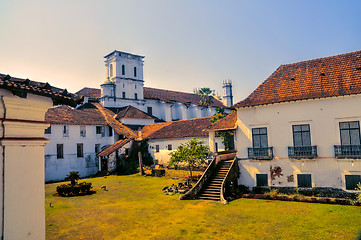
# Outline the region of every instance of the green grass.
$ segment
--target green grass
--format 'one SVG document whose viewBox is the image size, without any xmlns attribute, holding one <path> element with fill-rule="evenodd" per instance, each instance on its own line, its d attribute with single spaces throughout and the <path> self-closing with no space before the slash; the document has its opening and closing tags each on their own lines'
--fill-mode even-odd
<svg viewBox="0 0 361 240">
<path fill-rule="evenodd" d="M 226 206 L 218 202 L 189 200 L 181 201 L 178 194 L 171 196 L 163 195 L 162 188 L 178 181 L 166 178 L 143 177 L 135 175 L 129 176 L 112 176 L 90 179 L 97 193 L 92 195 L 66 198 L 54 197 L 58 183 L 46 185 L 46 239 L 167 239 L 325 239 L 355 239 L 361 228 L 361 207 L 291 202 L 244 199 L 235 200 Z M 100 190 L 101 185 L 106 185 L 108 191 Z M 48 205 L 51 201 L 53 208 Z"/>
</svg>

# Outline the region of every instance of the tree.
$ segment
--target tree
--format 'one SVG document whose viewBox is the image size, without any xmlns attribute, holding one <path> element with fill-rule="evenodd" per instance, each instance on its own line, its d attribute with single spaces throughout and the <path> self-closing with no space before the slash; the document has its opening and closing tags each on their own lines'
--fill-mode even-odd
<svg viewBox="0 0 361 240">
<path fill-rule="evenodd" d="M 216 114 L 214 115 L 213 116 L 210 121 L 212 122 L 210 123 L 214 123 L 220 119 L 221 119 L 227 116 L 226 112 L 225 114 L 225 109 L 221 107 L 217 107 L 216 109 L 215 107 Z"/>
<path fill-rule="evenodd" d="M 203 106 L 208 106 L 213 103 L 213 97 L 211 96 L 212 92 L 210 89 L 211 88 L 202 88 L 199 90 L 199 94 L 201 97 L 201 99 L 199 103 Z"/>
<path fill-rule="evenodd" d="M 66 177 L 64 180 L 67 181 L 71 181 L 71 185 L 75 185 L 78 179 L 80 178 L 79 173 L 78 171 L 71 171 Z"/>
<path fill-rule="evenodd" d="M 233 150 L 234 148 L 234 140 L 232 131 L 228 130 L 223 130 L 225 131 L 216 131 L 216 135 L 222 138 L 222 143 L 224 144 L 225 148 L 225 150 Z M 216 108 L 216 114 L 209 120 L 213 123 L 217 122 L 218 120 L 223 118 L 227 116 L 229 114 L 225 113 L 225 108 L 219 107 L 221 108 Z"/>
<path fill-rule="evenodd" d="M 209 154 L 209 149 L 208 147 L 203 145 L 204 142 L 194 138 L 179 146 L 176 151 L 170 153 L 170 161 L 169 166 L 180 164 L 178 163 L 184 163 L 190 171 L 190 176 L 192 180 L 192 171 L 197 167 L 201 165 L 206 163 L 206 160 Z"/>
</svg>

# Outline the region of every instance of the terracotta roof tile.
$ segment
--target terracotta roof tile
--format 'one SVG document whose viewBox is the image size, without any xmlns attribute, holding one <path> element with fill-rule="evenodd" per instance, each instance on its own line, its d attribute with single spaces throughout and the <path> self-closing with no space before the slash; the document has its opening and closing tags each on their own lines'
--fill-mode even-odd
<svg viewBox="0 0 361 240">
<path fill-rule="evenodd" d="M 125 145 L 131 141 L 132 140 L 125 138 L 127 139 L 122 139 L 118 141 L 110 146 L 104 149 L 104 150 L 97 154 L 97 156 L 107 156 L 111 154 L 112 153 Z"/>
<path fill-rule="evenodd" d="M 108 125 L 110 125 L 119 135 L 123 135 L 130 139 L 138 138 L 138 136 L 129 128 L 114 118 L 114 114 L 111 110 L 104 108 L 101 104 L 97 103 L 92 103 L 103 115 Z"/>
<path fill-rule="evenodd" d="M 207 129 L 211 125 L 210 121 L 211 117 L 205 117 L 203 118 L 199 118 L 184 120 L 174 121 L 170 122 L 147 125 L 141 130 L 143 139 L 164 139 L 175 138 L 196 137 L 208 137 L 208 132 L 202 130 Z"/>
<path fill-rule="evenodd" d="M 166 102 L 171 102 L 176 101 L 181 103 L 186 104 L 192 103 L 198 106 L 200 106 L 200 102 L 201 98 L 200 95 L 191 93 L 187 93 L 175 91 L 159 89 L 144 87 L 144 98 L 147 99 L 153 99 L 160 100 Z M 215 107 L 223 107 L 225 108 L 224 104 L 220 101 L 214 98 L 213 99 L 212 98 L 213 102 L 210 106 Z"/>
<path fill-rule="evenodd" d="M 128 106 L 126 107 L 120 108 L 118 113 L 115 116 L 115 118 L 119 120 L 120 119 L 126 118 L 139 119 L 155 119 L 144 112 L 132 106 Z"/>
<path fill-rule="evenodd" d="M 176 101 L 181 103 L 186 104 L 192 103 L 200 107 L 200 103 L 199 103 L 201 99 L 200 95 L 191 93 L 187 93 L 175 91 L 159 89 L 154 88 L 144 87 L 144 99 L 151 99 L 160 100 L 169 103 Z M 86 97 L 93 98 L 100 98 L 101 96 L 101 91 L 100 89 L 88 88 L 84 88 L 79 91 L 76 93 Z M 226 107 L 222 102 L 217 99 L 213 98 L 213 103 L 210 105 L 213 107 Z"/>
<path fill-rule="evenodd" d="M 90 104 L 86 104 L 87 106 L 79 109 L 75 109 L 64 105 L 52 108 L 47 111 L 45 115 L 45 121 L 52 124 L 80 125 L 106 125 L 107 121 L 103 115 L 97 108 Z"/>
<path fill-rule="evenodd" d="M 361 93 L 361 51 L 358 51 L 349 53 L 311 60 L 284 65 L 282 65 L 255 90 L 245 99 L 232 106 L 232 108 L 246 107 L 291 101 L 330 97 L 341 96 Z"/>
<path fill-rule="evenodd" d="M 82 101 L 82 98 L 74 94 L 68 93 L 66 89 L 62 89 L 51 86 L 49 83 L 45 83 L 34 81 L 27 79 L 15 78 L 8 75 L 0 74 L 0 88 L 5 89 L 11 91 L 15 95 L 22 97 L 26 97 L 27 93 L 48 97 L 52 99 L 55 105 L 60 104 L 66 104 L 71 106 L 75 106 Z"/>
<path fill-rule="evenodd" d="M 77 92 L 76 93 L 76 94 L 90 98 L 94 99 L 99 98 L 101 94 L 101 90 L 100 89 L 92 88 L 90 88 L 86 87 L 82 89 Z"/>
<path fill-rule="evenodd" d="M 237 112 L 235 111 L 229 114 L 225 117 L 221 119 L 220 119 L 211 125 L 208 129 L 209 130 L 222 130 L 235 129 L 237 125 L 236 126 L 237 120 Z"/>
</svg>

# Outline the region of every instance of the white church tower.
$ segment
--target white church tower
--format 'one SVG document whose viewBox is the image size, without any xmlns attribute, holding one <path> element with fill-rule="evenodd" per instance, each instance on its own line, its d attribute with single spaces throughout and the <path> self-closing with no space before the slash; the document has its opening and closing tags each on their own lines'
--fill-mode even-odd
<svg viewBox="0 0 361 240">
<path fill-rule="evenodd" d="M 223 83 L 222 87 L 223 89 L 223 104 L 228 107 L 232 106 L 233 104 L 232 84 L 232 81 L 228 79 L 226 80 L 224 80 Z"/>
<path fill-rule="evenodd" d="M 113 52 L 105 56 L 106 80 L 101 86 L 101 96 L 100 101 L 104 107 L 113 108 L 117 108 L 129 105 L 132 105 L 139 108 L 139 105 L 144 105 L 144 99 L 143 88 L 144 84 L 143 75 L 143 60 L 144 56 L 141 56 L 118 51 L 113 51 Z"/>
</svg>

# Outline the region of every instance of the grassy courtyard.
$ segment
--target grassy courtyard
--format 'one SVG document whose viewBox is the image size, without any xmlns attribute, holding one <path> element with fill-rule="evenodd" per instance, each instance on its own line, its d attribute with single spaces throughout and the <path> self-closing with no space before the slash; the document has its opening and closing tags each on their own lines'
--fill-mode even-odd
<svg viewBox="0 0 361 240">
<path fill-rule="evenodd" d="M 226 205 L 217 202 L 188 200 L 184 201 L 179 200 L 179 195 L 168 196 L 163 194 L 162 188 L 178 181 L 170 178 L 143 177 L 136 175 L 128 176 L 112 176 L 89 179 L 85 181 L 91 181 L 97 193 L 92 195 L 66 198 L 54 197 L 58 183 L 46 185 L 46 239 L 206 239 L 355 239 L 361 229 L 361 207 L 275 201 L 244 199 L 235 200 Z M 106 185 L 108 191 L 100 190 L 101 185 Z"/>
</svg>

